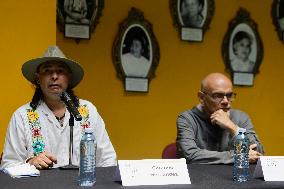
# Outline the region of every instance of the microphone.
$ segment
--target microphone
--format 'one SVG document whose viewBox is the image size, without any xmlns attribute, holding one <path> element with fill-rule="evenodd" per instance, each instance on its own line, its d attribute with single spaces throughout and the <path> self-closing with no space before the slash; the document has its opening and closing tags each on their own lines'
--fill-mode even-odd
<svg viewBox="0 0 284 189">
<path fill-rule="evenodd" d="M 67 107 L 67 108 L 70 113 L 75 119 L 76 121 L 80 121 L 82 120 L 82 116 L 80 114 L 78 110 L 75 106 L 72 100 L 71 99 L 70 95 L 66 92 L 62 92 L 60 96 L 60 99 L 64 102 Z"/>
</svg>

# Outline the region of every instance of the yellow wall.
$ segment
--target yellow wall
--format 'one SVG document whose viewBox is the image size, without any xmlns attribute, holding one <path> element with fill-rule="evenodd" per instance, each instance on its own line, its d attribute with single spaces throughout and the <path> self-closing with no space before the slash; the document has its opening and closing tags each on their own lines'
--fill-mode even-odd
<svg viewBox="0 0 284 189">
<path fill-rule="evenodd" d="M 255 78 L 255 83 L 253 87 L 238 87 L 234 90 L 238 93 L 234 106 L 245 111 L 251 116 L 258 134 L 265 147 L 267 155 L 284 155 L 283 135 L 282 128 L 284 121 L 284 109 L 282 105 L 282 95 L 284 91 L 283 81 L 284 65 L 280 55 L 283 55 L 284 45 L 278 38 L 270 14 L 272 1 L 262 0 L 215 0 L 216 8 L 210 28 L 206 33 L 203 43 L 190 43 L 180 41 L 178 31 L 174 26 L 169 10 L 169 1 L 163 0 L 119 0 L 107 0 L 100 21 L 90 41 L 82 41 L 77 45 L 74 40 L 64 38 L 62 33 L 56 32 L 56 42 L 67 56 L 80 62 L 85 70 L 85 76 L 83 82 L 74 90 L 78 95 L 93 102 L 106 122 L 106 126 L 119 158 L 121 159 L 160 158 L 162 149 L 165 145 L 175 140 L 176 132 L 175 120 L 178 114 L 186 109 L 190 108 L 198 103 L 196 95 L 201 79 L 210 72 L 220 72 L 225 73 L 223 61 L 221 55 L 221 44 L 228 27 L 228 23 L 236 14 L 239 7 L 243 7 L 250 11 L 252 17 L 258 25 L 258 29 L 264 45 L 264 57 L 259 73 Z M 4 138 L 4 131 L 12 113 L 17 107 L 30 99 L 33 91 L 28 83 L 24 80 L 19 71 L 21 65 L 26 59 L 35 57 L 41 54 L 49 43 L 53 43 L 54 17 L 55 11 L 52 3 L 36 5 L 37 16 L 31 16 L 26 19 L 22 19 L 23 15 L 20 10 L 21 6 L 10 3 L 0 14 L 8 14 L 8 7 L 14 7 L 15 13 L 11 14 L 15 23 L 21 18 L 21 27 L 9 21 L 4 21 L 5 28 L 12 31 L 2 31 L 6 36 L 1 44 L 2 63 L 12 61 L 9 65 L 13 65 L 12 73 L 7 74 L 5 69 L 1 69 L 1 81 L 7 81 L 7 77 L 11 78 L 11 83 L 16 83 L 17 87 L 4 82 L 3 89 L 12 93 L 1 93 L 1 105 L 6 108 L 0 119 L 1 129 L 1 137 Z M 112 45 L 118 30 L 119 23 L 127 16 L 129 9 L 133 6 L 143 11 L 145 16 L 153 25 L 153 29 L 159 44 L 161 56 L 159 65 L 156 72 L 156 77 L 150 82 L 150 91 L 146 94 L 128 93 L 124 92 L 122 81 L 117 78 L 115 69 L 112 62 L 111 53 Z M 23 9 L 28 12 L 32 11 L 35 5 L 31 0 L 31 5 Z M 50 25 L 44 25 L 42 20 L 45 20 Z M 46 7 L 51 10 L 46 12 Z M 14 49 L 13 54 L 9 49 Z M 1 152 L 3 140 L 0 146 Z"/>
<path fill-rule="evenodd" d="M 41 55 L 48 45 L 56 43 L 56 38 L 55 9 L 56 5 L 55 1 L 45 0 L 29 0 L 25 1 L 5 1 L 1 2 L 0 11 L 1 25 L 0 36 L 1 40 L 0 45 L 0 53 L 1 59 L 0 63 L 1 67 L 0 72 L 1 89 L 0 96 L 0 105 L 1 109 L 0 120 L 0 152 L 2 151 L 6 129 L 12 114 L 17 108 L 30 100 L 33 93 L 33 88 L 24 78 L 21 73 L 21 66 L 26 61 Z"/>
</svg>

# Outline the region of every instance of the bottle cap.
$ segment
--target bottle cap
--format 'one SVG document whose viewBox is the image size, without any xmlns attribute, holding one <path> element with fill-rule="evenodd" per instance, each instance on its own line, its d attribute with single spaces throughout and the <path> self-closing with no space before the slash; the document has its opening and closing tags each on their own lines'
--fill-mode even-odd
<svg viewBox="0 0 284 189">
<path fill-rule="evenodd" d="M 244 128 L 239 128 L 238 132 L 241 133 L 246 133 L 246 129 Z"/>
<path fill-rule="evenodd" d="M 93 133 L 93 129 L 91 128 L 85 128 L 85 133 Z"/>
</svg>

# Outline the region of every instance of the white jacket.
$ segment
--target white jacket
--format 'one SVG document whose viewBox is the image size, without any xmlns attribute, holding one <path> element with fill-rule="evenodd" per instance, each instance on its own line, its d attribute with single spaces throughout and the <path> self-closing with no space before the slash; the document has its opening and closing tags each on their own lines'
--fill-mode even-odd
<svg viewBox="0 0 284 189">
<path fill-rule="evenodd" d="M 29 103 L 19 108 L 13 115 L 6 133 L 5 143 L 1 165 L 4 168 L 14 166 L 14 165 L 23 163 L 34 154 L 32 144 L 32 133 L 27 114 L 27 109 L 31 109 Z M 45 147 L 45 151 L 49 152 L 57 157 L 57 164 L 54 165 L 55 168 L 69 164 L 69 140 L 70 130 L 69 123 L 70 113 L 66 110 L 62 127 L 53 113 L 42 100 L 36 110 L 39 116 L 39 120 L 41 127 L 41 131 Z M 80 99 L 80 106 L 85 105 L 89 112 L 89 119 L 90 127 L 93 128 L 93 132 L 97 142 L 96 161 L 96 167 L 112 166 L 116 166 L 116 154 L 108 135 L 105 129 L 105 125 L 103 120 L 97 111 L 96 107 L 91 102 Z M 73 150 L 72 163 L 75 165 L 79 165 L 79 158 L 80 154 L 79 147 L 81 137 L 84 132 L 81 121 L 75 121 L 73 133 Z"/>
</svg>

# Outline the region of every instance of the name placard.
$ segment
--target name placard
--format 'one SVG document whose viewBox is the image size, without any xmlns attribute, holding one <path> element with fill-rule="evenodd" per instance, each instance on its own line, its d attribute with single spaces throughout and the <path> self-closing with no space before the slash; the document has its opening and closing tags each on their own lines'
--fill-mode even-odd
<svg viewBox="0 0 284 189">
<path fill-rule="evenodd" d="M 65 26 L 65 37 L 75 38 L 86 39 L 90 39 L 90 27 L 89 25 L 73 24 L 66 23 Z"/>
<path fill-rule="evenodd" d="M 147 92 L 148 90 L 148 78 L 136 78 L 126 77 L 125 80 L 125 90 L 128 91 Z"/>
<path fill-rule="evenodd" d="M 243 85 L 252 86 L 253 84 L 254 75 L 251 73 L 246 73 L 234 72 L 233 77 L 233 83 L 236 85 Z"/>
<path fill-rule="evenodd" d="M 186 161 L 185 159 L 147 159 L 143 160 L 118 160 L 118 165 L 122 183 L 123 186 L 129 186 L 150 185 L 158 185 L 181 184 L 191 184 L 190 179 L 187 168 Z"/>
<path fill-rule="evenodd" d="M 255 169 L 253 177 L 255 178 L 264 177 L 264 180 L 267 181 L 284 181 L 284 171 L 283 173 L 284 167 L 284 156 L 260 156 Z"/>
<path fill-rule="evenodd" d="M 203 33 L 202 29 L 194 28 L 187 28 L 183 27 L 181 31 L 181 38 L 182 40 L 191 41 L 201 42 L 203 38 Z"/>
</svg>

